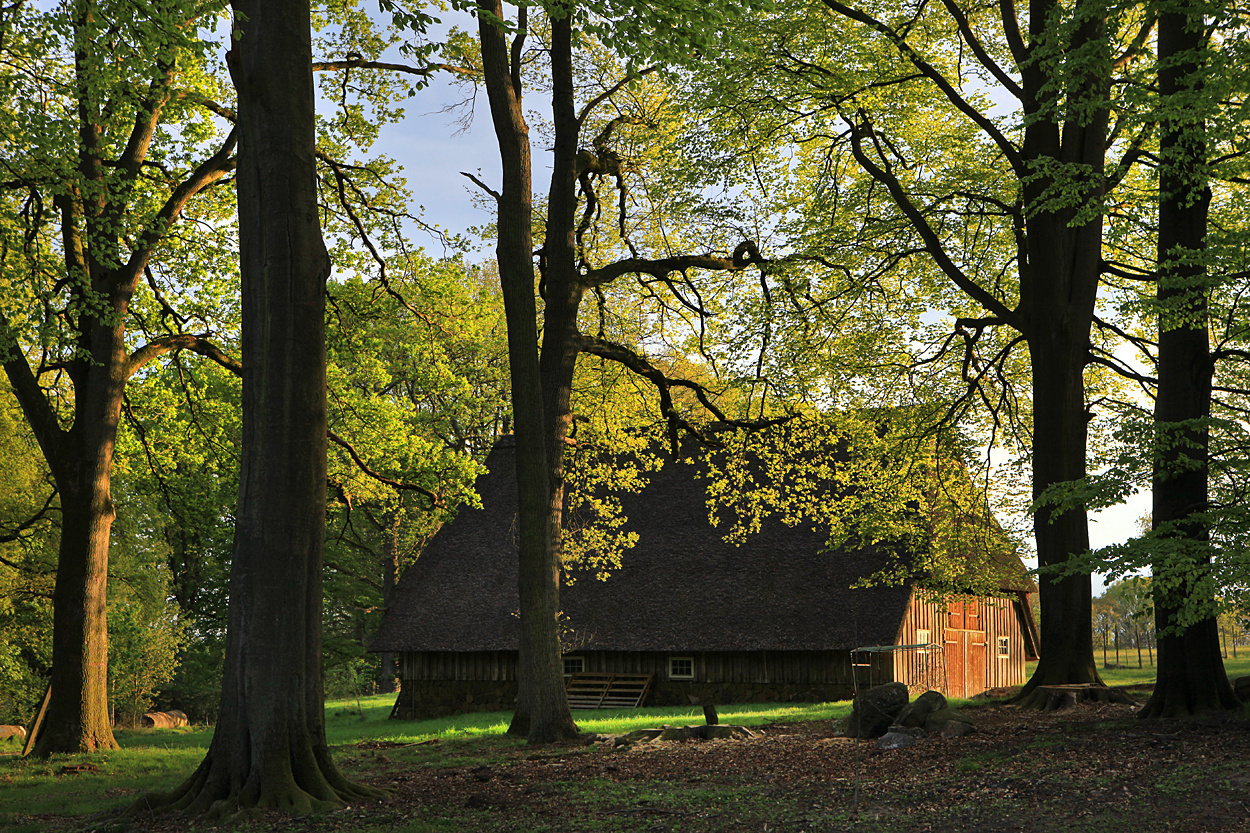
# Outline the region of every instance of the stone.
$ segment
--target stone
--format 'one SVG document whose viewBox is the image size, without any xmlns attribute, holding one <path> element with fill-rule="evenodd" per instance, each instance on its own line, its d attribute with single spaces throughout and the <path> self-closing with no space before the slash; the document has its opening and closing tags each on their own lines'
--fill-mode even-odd
<svg viewBox="0 0 1250 833">
<path fill-rule="evenodd" d="M 834 737 L 851 737 L 850 726 L 851 717 L 847 716 L 833 720 L 831 726 L 832 732 Z"/>
<path fill-rule="evenodd" d="M 971 725 L 972 721 L 967 715 L 957 710 L 948 707 L 933 712 L 927 717 L 924 724 L 924 728 L 931 733 L 936 733 L 941 732 L 946 723 L 953 720 Z"/>
<path fill-rule="evenodd" d="M 892 682 L 869 689 L 854 699 L 852 712 L 848 728 L 850 736 L 862 738 L 875 738 L 885 734 L 890 725 L 894 723 L 897 716 L 908 703 L 909 696 L 907 686 L 900 682 Z"/>
<path fill-rule="evenodd" d="M 631 742 L 650 741 L 659 738 L 664 729 L 636 729 L 624 736 Z"/>
<path fill-rule="evenodd" d="M 927 737 L 929 733 L 923 728 L 919 726 L 905 726 L 896 724 L 890 727 L 887 733 L 905 734 L 917 739 L 921 739 Z"/>
<path fill-rule="evenodd" d="M 971 723 L 955 720 L 948 720 L 943 726 L 940 732 L 941 737 L 951 739 L 965 736 L 974 732 L 975 728 Z"/>
<path fill-rule="evenodd" d="M 927 718 L 931 713 L 948 707 L 947 699 L 938 691 L 928 690 L 904 707 L 895 720 L 895 724 L 900 726 L 923 727 Z"/>
<path fill-rule="evenodd" d="M 911 735 L 899 732 L 887 732 L 878 739 L 876 743 L 876 748 L 883 751 L 890 751 L 905 748 L 916 744 L 919 740 Z"/>
<path fill-rule="evenodd" d="M 1233 684 L 1234 692 L 1237 697 L 1243 701 L 1250 701 L 1250 676 L 1243 676 L 1236 679 Z"/>
<path fill-rule="evenodd" d="M 0 741 L 13 740 L 20 743 L 25 741 L 27 734 L 26 730 L 23 726 L 13 725 L 0 725 Z"/>
</svg>

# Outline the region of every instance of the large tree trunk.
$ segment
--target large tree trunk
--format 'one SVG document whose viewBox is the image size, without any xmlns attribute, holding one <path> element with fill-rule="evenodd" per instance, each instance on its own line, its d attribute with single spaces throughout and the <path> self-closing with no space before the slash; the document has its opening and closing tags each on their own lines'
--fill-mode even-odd
<svg viewBox="0 0 1250 833">
<path fill-rule="evenodd" d="M 54 610 L 50 703 L 32 754 L 43 757 L 57 753 L 74 753 L 116 748 L 108 712 L 107 691 L 108 640 L 106 595 L 111 525 L 115 516 L 110 487 L 113 454 L 125 380 L 126 356 L 122 349 L 122 327 L 97 325 L 90 328 L 93 363 L 80 362 L 74 373 L 77 394 L 74 428 L 61 433 L 45 447 L 61 497 L 63 515 L 53 602 Z M 11 378 L 22 369 L 15 366 Z M 38 395 L 24 390 L 28 398 Z"/>
<path fill-rule="evenodd" d="M 382 571 L 382 594 L 384 607 L 389 610 L 394 600 L 399 574 L 399 519 L 402 515 L 397 511 L 390 511 L 385 518 L 385 527 L 382 531 L 383 536 L 381 565 Z M 380 655 L 380 677 L 378 687 L 378 693 L 390 694 L 396 691 L 395 677 L 398 672 L 394 651 L 383 651 Z"/>
<path fill-rule="evenodd" d="M 509 733 L 527 735 L 534 742 L 553 740 L 568 732 L 559 713 L 568 714 L 560 665 L 557 616 L 558 601 L 552 533 L 551 494 L 538 349 L 531 224 L 532 197 L 528 130 L 521 107 L 520 63 L 509 65 L 510 50 L 501 25 L 503 10 L 500 0 L 478 0 L 479 33 L 487 91 L 503 169 L 503 190 L 498 196 L 497 255 L 508 330 L 509 355 L 517 452 L 520 620 L 517 706 Z M 523 16 L 512 50 L 518 57 L 525 32 L 525 20 Z"/>
<path fill-rule="evenodd" d="M 559 578 L 563 552 L 562 541 L 565 476 L 565 448 L 572 428 L 572 384 L 577 358 L 577 318 L 583 292 L 577 271 L 574 226 L 577 201 L 575 164 L 580 126 L 575 115 L 572 75 L 572 21 L 567 17 L 551 19 L 551 37 L 553 124 L 555 135 L 552 178 L 548 196 L 548 221 L 543 246 L 543 283 L 544 287 L 543 342 L 540 362 L 547 451 L 551 556 L 548 568 L 550 578 L 543 590 L 550 598 L 549 605 L 554 618 L 559 612 Z M 579 734 L 567 702 L 558 645 L 558 623 L 553 633 L 558 650 L 544 655 L 542 664 L 532 663 L 533 684 L 544 692 L 531 711 L 528 736 L 531 742 L 552 742 Z"/>
<path fill-rule="evenodd" d="M 1046 192 L 1057 184 L 1048 177 L 1039 176 L 1021 183 L 1026 212 L 1027 262 L 1021 266 L 1021 307 L 1033 374 L 1034 424 L 1032 456 L 1034 498 L 1041 496 L 1052 484 L 1082 479 L 1086 472 L 1087 407 L 1083 380 L 1101 266 L 1102 200 L 1109 78 L 1099 72 L 1104 68 L 1088 58 L 1087 69 L 1070 68 L 1066 92 L 1066 114 L 1058 104 L 1058 84 L 1039 59 L 1022 68 L 1026 121 L 1023 158 L 1085 169 L 1085 174 L 1066 186 L 1079 189 L 1076 207 L 1035 210 L 1054 196 Z M 1045 507 L 1037 512 L 1034 525 L 1040 568 L 1040 663 L 1019 697 L 1026 703 L 1036 686 L 1075 683 L 1100 683 L 1093 654 L 1090 576 L 1085 573 L 1061 578 L 1044 568 L 1058 569 L 1089 547 L 1087 515 L 1083 506 L 1060 513 Z M 1073 13 L 1086 19 L 1073 33 L 1065 53 L 1080 52 L 1096 45 L 1106 52 L 1103 21 L 1081 2 Z M 1041 49 L 1054 34 L 1054 0 L 1033 0 L 1029 8 L 1031 48 Z"/>
<path fill-rule="evenodd" d="M 1050 484 L 1081 479 L 1085 474 L 1086 434 L 1086 407 L 1082 380 L 1089 325 L 1080 333 L 1063 332 L 1057 319 L 1049 333 L 1040 332 L 1030 343 L 1034 396 L 1036 404 L 1033 439 L 1034 497 L 1038 497 Z M 1039 578 L 1041 656 L 1037 667 L 1021 694 L 1023 703 L 1036 686 L 1082 683 L 1101 683 L 1094 657 L 1091 611 L 1092 592 L 1089 574 L 1060 577 L 1043 571 Z M 1082 507 L 1058 514 L 1044 507 L 1037 512 L 1034 525 L 1040 567 L 1062 568 L 1072 556 L 1089 549 L 1086 511 Z"/>
<path fill-rule="evenodd" d="M 1156 534 L 1188 543 L 1190 548 L 1157 560 L 1153 588 L 1159 652 L 1157 683 L 1140 717 L 1170 717 L 1240 707 L 1224 671 L 1214 613 L 1183 627 L 1181 612 L 1187 603 L 1212 608 L 1212 599 L 1193 598 L 1197 579 L 1207 567 L 1209 528 L 1198 515 L 1208 510 L 1208 428 L 1212 372 L 1207 321 L 1207 270 L 1202 259 L 1210 196 L 1205 179 L 1205 127 L 1199 112 L 1203 70 L 1199 58 L 1205 43 L 1201 10 L 1170 11 L 1160 14 L 1158 44 L 1160 97 L 1165 104 L 1170 96 L 1199 94 L 1163 123 L 1160 144 L 1160 170 L 1157 295 L 1159 310 L 1158 386 L 1155 405 L 1155 429 L 1160 440 L 1153 478 L 1152 521 Z"/>
<path fill-rule="evenodd" d="M 322 558 L 326 487 L 326 442 L 324 288 L 330 265 L 319 227 L 316 184 L 310 14 L 307 0 L 236 0 L 234 25 L 240 33 L 228 58 L 238 94 L 240 141 L 238 176 L 242 294 L 243 410 L 242 469 L 230 585 L 230 604 L 221 708 L 209 752 L 196 773 L 165 801 L 180 809 L 226 816 L 266 807 L 301 813 L 380 793 L 346 782 L 331 761 L 325 737 L 321 658 Z"/>
</svg>

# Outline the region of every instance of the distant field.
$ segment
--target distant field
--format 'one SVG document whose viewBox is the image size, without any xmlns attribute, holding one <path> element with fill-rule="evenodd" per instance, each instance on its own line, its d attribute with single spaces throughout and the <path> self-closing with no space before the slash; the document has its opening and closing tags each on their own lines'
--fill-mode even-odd
<svg viewBox="0 0 1250 833">
<path fill-rule="evenodd" d="M 1108 685 L 1117 686 L 1153 684 L 1156 678 L 1156 667 L 1150 661 L 1146 653 L 1142 653 L 1142 668 L 1137 668 L 1137 655 L 1135 650 L 1131 652 L 1122 649 L 1120 667 L 1103 667 L 1101 650 L 1095 654 L 1099 673 Z M 1224 663 L 1226 672 L 1231 681 L 1243 676 L 1250 676 L 1250 649 L 1238 649 L 1238 658 L 1232 658 L 1231 653 Z M 1111 666 L 1115 666 L 1115 654 L 1109 651 L 1108 660 Z M 1027 665 L 1027 673 L 1031 675 L 1037 664 L 1033 662 Z"/>
</svg>

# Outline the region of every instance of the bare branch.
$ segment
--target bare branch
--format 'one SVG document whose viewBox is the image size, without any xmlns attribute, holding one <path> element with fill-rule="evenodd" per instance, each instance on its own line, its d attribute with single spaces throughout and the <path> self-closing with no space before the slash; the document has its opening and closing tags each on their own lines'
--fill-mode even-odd
<svg viewBox="0 0 1250 833">
<path fill-rule="evenodd" d="M 24 537 L 23 533 L 25 533 L 41 520 L 50 512 L 59 509 L 52 505 L 58 496 L 57 488 L 53 487 L 52 491 L 45 500 L 42 507 L 33 515 L 20 523 L 7 532 L 0 532 L 0 543 L 9 543 L 20 540 Z M 10 562 L 4 561 L 10 566 L 17 567 Z"/>
<path fill-rule="evenodd" d="M 1017 100 L 1023 100 L 1024 92 L 1016 82 L 998 63 L 991 58 L 980 41 L 972 30 L 967 17 L 953 0 L 943 0 L 944 5 L 951 16 L 955 19 L 961 34 L 967 42 L 978 60 Z"/>
<path fill-rule="evenodd" d="M 596 287 L 610 282 L 623 275 L 636 273 L 645 274 L 661 279 L 672 273 L 692 268 L 725 271 L 741 271 L 751 265 L 765 263 L 753 241 L 745 241 L 738 245 L 731 257 L 712 255 L 687 255 L 656 259 L 629 258 L 595 269 L 588 270 L 582 277 L 583 284 L 588 287 Z"/>
<path fill-rule="evenodd" d="M 500 201 L 502 198 L 501 194 L 488 186 L 473 174 L 461 171 L 461 175 L 471 180 L 483 190 L 490 195 L 497 201 Z"/>
<path fill-rule="evenodd" d="M 178 334 L 159 338 L 136 350 L 129 358 L 126 368 L 126 378 L 130 378 L 144 366 L 164 354 L 186 349 L 204 356 L 210 359 L 237 376 L 242 376 L 242 365 L 236 360 L 227 355 L 208 339 L 207 335 Z"/>
<path fill-rule="evenodd" d="M 866 118 L 860 126 L 849 122 L 852 153 L 861 166 L 876 180 L 886 187 L 895 202 L 924 241 L 926 250 L 952 282 L 993 315 L 1019 330 L 1023 331 L 1023 323 L 1019 315 L 963 272 L 949 257 L 938 236 L 921 211 L 911 200 L 896 177 L 875 163 L 863 149 L 862 137 L 865 132 L 872 133 L 873 128 Z"/>
<path fill-rule="evenodd" d="M 352 58 L 344 60 L 323 62 L 313 62 L 312 67 L 313 72 L 346 70 L 351 69 L 368 69 L 388 71 L 424 77 L 428 77 L 440 71 L 473 77 L 476 73 L 469 69 L 447 64 L 431 64 L 425 67 L 415 67 L 410 65 L 366 60 L 362 58 Z"/>
<path fill-rule="evenodd" d="M 361 471 L 370 478 L 402 491 L 414 491 L 426 497 L 430 504 L 427 508 L 431 509 L 445 506 L 444 502 L 433 492 L 419 485 L 406 483 L 385 476 L 372 470 L 359 455 L 352 445 L 331 430 L 327 430 L 327 438 L 347 451 L 352 460 Z"/>
<path fill-rule="evenodd" d="M 999 148 L 1012 167 L 1017 177 L 1023 179 L 1028 173 L 1019 149 L 998 129 L 992 120 L 969 103 L 940 71 L 927 62 L 907 41 L 905 37 L 886 24 L 858 9 L 853 8 L 835 0 L 823 0 L 824 4 L 833 11 L 865 25 L 882 35 L 927 78 L 931 81 L 954 106 L 974 122 Z"/>
<path fill-rule="evenodd" d="M 628 74 L 607 90 L 590 100 L 582 109 L 577 118 L 577 123 L 579 128 L 583 125 L 586 119 L 595 108 L 632 81 L 652 73 L 659 69 L 659 65 L 652 65 L 637 72 Z"/>
</svg>

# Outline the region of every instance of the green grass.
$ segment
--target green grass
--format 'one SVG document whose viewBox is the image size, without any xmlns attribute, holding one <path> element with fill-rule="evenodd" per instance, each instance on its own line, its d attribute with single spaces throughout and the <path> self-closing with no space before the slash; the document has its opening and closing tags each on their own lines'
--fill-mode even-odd
<svg viewBox="0 0 1250 833">
<path fill-rule="evenodd" d="M 1100 675 L 1107 684 L 1113 686 L 1144 685 L 1153 685 L 1156 679 L 1156 668 L 1144 651 L 1142 655 L 1142 668 L 1137 668 L 1137 654 L 1135 649 L 1130 651 L 1121 649 L 1119 667 L 1108 668 L 1103 666 L 1101 649 L 1094 654 Z M 1238 649 L 1238 657 L 1234 658 L 1230 655 L 1224 662 L 1225 669 L 1230 681 L 1242 676 L 1250 676 L 1250 649 Z M 1026 676 L 1031 675 L 1036 666 L 1037 662 L 1029 662 L 1026 669 Z M 1116 662 L 1114 651 L 1108 651 L 1107 662 L 1114 666 Z"/>
<path fill-rule="evenodd" d="M 206 753 L 213 731 L 207 726 L 174 729 L 116 730 L 115 735 L 121 748 L 107 753 L 53 757 L 48 760 L 22 759 L 16 755 L 16 745 L 0 758 L 0 830 L 13 833 L 28 827 L 19 817 L 48 814 L 79 816 L 123 808 L 145 793 L 171 790 L 194 770 Z M 342 766 L 368 775 L 422 763 L 445 767 L 500 763 L 499 752 L 524 746 L 524 741 L 505 735 L 511 712 L 477 713 L 433 720 L 389 721 L 394 695 L 326 702 L 327 739 Z M 578 711 L 574 714 L 582 731 L 609 734 L 665 724 L 703 723 L 702 708 L 676 707 L 639 709 Z M 850 714 L 850 701 L 816 704 L 745 704 L 719 708 L 721 722 L 748 725 L 835 718 Z M 405 745 L 376 756 L 355 748 L 367 740 Z M 95 764 L 100 772 L 57 774 L 68 764 Z"/>
</svg>

